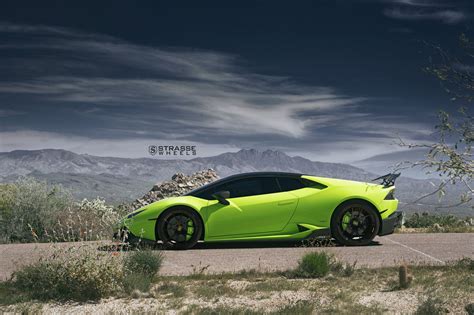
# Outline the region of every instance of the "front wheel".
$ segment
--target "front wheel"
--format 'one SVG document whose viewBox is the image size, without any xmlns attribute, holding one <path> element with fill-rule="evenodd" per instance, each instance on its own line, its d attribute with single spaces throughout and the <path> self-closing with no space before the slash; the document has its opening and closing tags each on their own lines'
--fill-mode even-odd
<svg viewBox="0 0 474 315">
<path fill-rule="evenodd" d="M 361 201 L 349 201 L 339 206 L 334 213 L 331 220 L 331 229 L 332 235 L 340 244 L 352 246 L 365 245 L 370 244 L 377 234 L 380 226 L 380 221 L 377 214 L 372 206 L 365 202 Z"/>
<path fill-rule="evenodd" d="M 156 226 L 156 233 L 158 237 L 163 243 L 165 248 L 176 249 L 188 249 L 193 247 L 198 241 L 201 235 L 203 229 L 201 221 L 198 215 L 195 211 L 187 208 L 172 208 L 174 209 L 167 210 L 159 219 Z"/>
</svg>

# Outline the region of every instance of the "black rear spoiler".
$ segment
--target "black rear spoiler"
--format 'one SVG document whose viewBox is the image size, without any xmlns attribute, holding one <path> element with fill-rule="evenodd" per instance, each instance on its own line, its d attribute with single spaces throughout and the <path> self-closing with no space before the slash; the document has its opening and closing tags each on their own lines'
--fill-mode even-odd
<svg viewBox="0 0 474 315">
<path fill-rule="evenodd" d="M 371 181 L 375 181 L 382 180 L 381 184 L 385 187 L 389 187 L 394 185 L 395 181 L 401 174 L 402 173 L 390 173 L 385 175 L 384 175 L 374 179 Z"/>
</svg>

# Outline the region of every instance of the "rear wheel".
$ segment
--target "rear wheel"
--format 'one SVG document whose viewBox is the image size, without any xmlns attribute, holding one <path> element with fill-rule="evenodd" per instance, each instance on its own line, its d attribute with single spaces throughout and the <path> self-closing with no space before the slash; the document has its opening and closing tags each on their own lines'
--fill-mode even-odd
<svg viewBox="0 0 474 315">
<path fill-rule="evenodd" d="M 195 211 L 187 208 L 174 208 L 165 212 L 159 219 L 156 226 L 156 233 L 166 248 L 177 249 L 188 249 L 193 247 L 199 240 L 203 229 L 201 221 L 198 215 Z"/>
<path fill-rule="evenodd" d="M 332 236 L 340 243 L 344 245 L 354 246 L 361 245 L 368 245 L 374 239 L 378 232 L 380 225 L 380 221 L 375 209 L 368 203 L 361 201 L 349 201 L 339 206 L 334 213 L 331 220 L 331 228 Z"/>
</svg>

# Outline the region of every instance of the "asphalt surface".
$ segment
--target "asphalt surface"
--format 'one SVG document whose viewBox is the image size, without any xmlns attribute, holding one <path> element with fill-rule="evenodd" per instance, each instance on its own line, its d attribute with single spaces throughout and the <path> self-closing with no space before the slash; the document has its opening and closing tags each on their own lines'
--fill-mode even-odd
<svg viewBox="0 0 474 315">
<path fill-rule="evenodd" d="M 198 244 L 195 249 L 184 251 L 164 251 L 165 259 L 160 273 L 164 275 L 184 275 L 202 270 L 209 273 L 232 272 L 247 269 L 255 269 L 263 271 L 284 270 L 294 267 L 302 256 L 307 252 L 324 250 L 334 253 L 339 259 L 351 263 L 357 262 L 358 267 L 368 267 L 393 266 L 405 262 L 409 264 L 443 264 L 449 261 L 467 257 L 474 258 L 474 233 L 447 233 L 429 234 L 421 233 L 419 234 L 396 234 L 376 238 L 372 245 L 360 247 L 344 247 L 340 246 L 318 247 L 303 247 L 295 243 L 220 243 Z M 5 244 L 0 246 L 0 280 L 8 279 L 15 270 L 22 266 L 38 260 L 42 255 L 51 251 L 51 244 Z M 97 249 L 115 253 L 107 244 L 97 244 Z M 58 246 L 68 247 L 77 246 L 77 243 L 62 243 Z"/>
</svg>

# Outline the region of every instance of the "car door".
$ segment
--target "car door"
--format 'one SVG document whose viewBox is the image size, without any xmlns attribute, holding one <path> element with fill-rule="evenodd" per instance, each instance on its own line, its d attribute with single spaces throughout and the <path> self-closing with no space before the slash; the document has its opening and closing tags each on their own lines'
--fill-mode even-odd
<svg viewBox="0 0 474 315">
<path fill-rule="evenodd" d="M 210 239 L 214 238 L 235 237 L 247 237 L 252 235 L 271 234 L 282 230 L 290 219 L 297 205 L 298 198 L 289 192 L 282 192 L 275 177 L 252 177 L 237 180 L 215 187 L 216 191 L 225 190 L 229 191 L 230 195 L 228 199 L 230 205 L 223 205 L 215 200 L 211 200 L 208 207 L 204 210 L 207 217 L 206 238 Z"/>
</svg>

